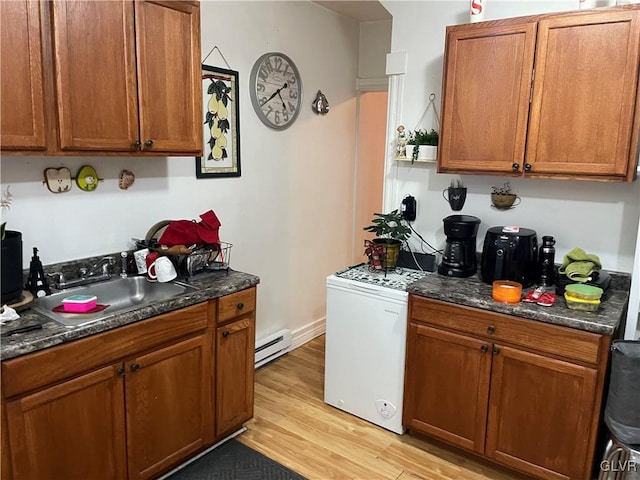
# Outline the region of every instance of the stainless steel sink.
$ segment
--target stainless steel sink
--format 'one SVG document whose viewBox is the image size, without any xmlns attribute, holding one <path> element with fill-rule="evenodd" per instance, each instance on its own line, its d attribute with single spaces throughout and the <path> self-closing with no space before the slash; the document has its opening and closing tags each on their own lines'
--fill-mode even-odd
<svg viewBox="0 0 640 480">
<path fill-rule="evenodd" d="M 37 298 L 34 302 L 34 310 L 50 319 L 70 328 L 76 327 L 107 318 L 139 308 L 160 301 L 168 300 L 190 291 L 196 290 L 195 287 L 177 282 L 166 283 L 150 282 L 143 276 L 117 278 L 99 283 L 63 290 L 49 296 Z M 75 294 L 96 295 L 98 305 L 109 305 L 106 309 L 96 313 L 79 314 L 75 313 L 57 313 L 52 310 L 61 305 L 64 298 Z"/>
</svg>

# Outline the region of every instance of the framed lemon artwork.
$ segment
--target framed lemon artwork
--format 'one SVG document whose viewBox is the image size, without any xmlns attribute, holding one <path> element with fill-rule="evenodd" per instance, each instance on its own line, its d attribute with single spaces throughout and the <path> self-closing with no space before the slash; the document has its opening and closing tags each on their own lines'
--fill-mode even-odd
<svg viewBox="0 0 640 480">
<path fill-rule="evenodd" d="M 203 112 L 204 144 L 202 157 L 196 157 L 196 178 L 232 177 L 241 175 L 240 154 L 239 105 L 238 72 L 202 64 L 203 95 Z"/>
</svg>

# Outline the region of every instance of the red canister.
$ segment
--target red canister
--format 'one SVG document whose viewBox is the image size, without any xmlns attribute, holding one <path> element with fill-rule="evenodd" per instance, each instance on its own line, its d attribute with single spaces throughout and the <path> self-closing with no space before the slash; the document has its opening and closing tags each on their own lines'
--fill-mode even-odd
<svg viewBox="0 0 640 480">
<path fill-rule="evenodd" d="M 156 279 L 149 276 L 152 271 L 153 269 L 153 271 L 152 275 L 155 276 L 155 266 L 152 267 L 152 265 L 159 256 L 160 255 L 156 252 L 151 252 L 146 255 L 146 260 L 145 258 L 147 269 L 147 280 L 153 282 L 157 281 Z"/>
</svg>

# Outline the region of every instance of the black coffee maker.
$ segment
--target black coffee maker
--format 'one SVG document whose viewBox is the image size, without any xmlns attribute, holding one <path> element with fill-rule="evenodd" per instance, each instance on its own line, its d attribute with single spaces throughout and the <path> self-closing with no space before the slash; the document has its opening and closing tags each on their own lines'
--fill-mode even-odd
<svg viewBox="0 0 640 480">
<path fill-rule="evenodd" d="M 452 215 L 443 219 L 444 227 L 444 232 L 446 236 L 446 243 L 442 261 L 438 268 L 438 274 L 454 277 L 468 277 L 474 275 L 477 271 L 476 248 L 476 237 L 479 225 L 482 222 L 477 217 L 466 215 Z"/>
</svg>

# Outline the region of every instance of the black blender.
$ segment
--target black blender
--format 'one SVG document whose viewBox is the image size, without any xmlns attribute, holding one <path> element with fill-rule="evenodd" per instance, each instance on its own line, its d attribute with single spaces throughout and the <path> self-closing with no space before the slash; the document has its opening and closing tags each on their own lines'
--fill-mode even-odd
<svg viewBox="0 0 640 480">
<path fill-rule="evenodd" d="M 444 232 L 446 236 L 446 243 L 443 255 L 442 261 L 438 268 L 438 273 L 442 275 L 454 277 L 468 277 L 474 275 L 477 271 L 476 248 L 476 237 L 479 225 L 482 222 L 477 217 L 466 215 L 452 215 L 443 219 L 444 227 Z"/>
</svg>

